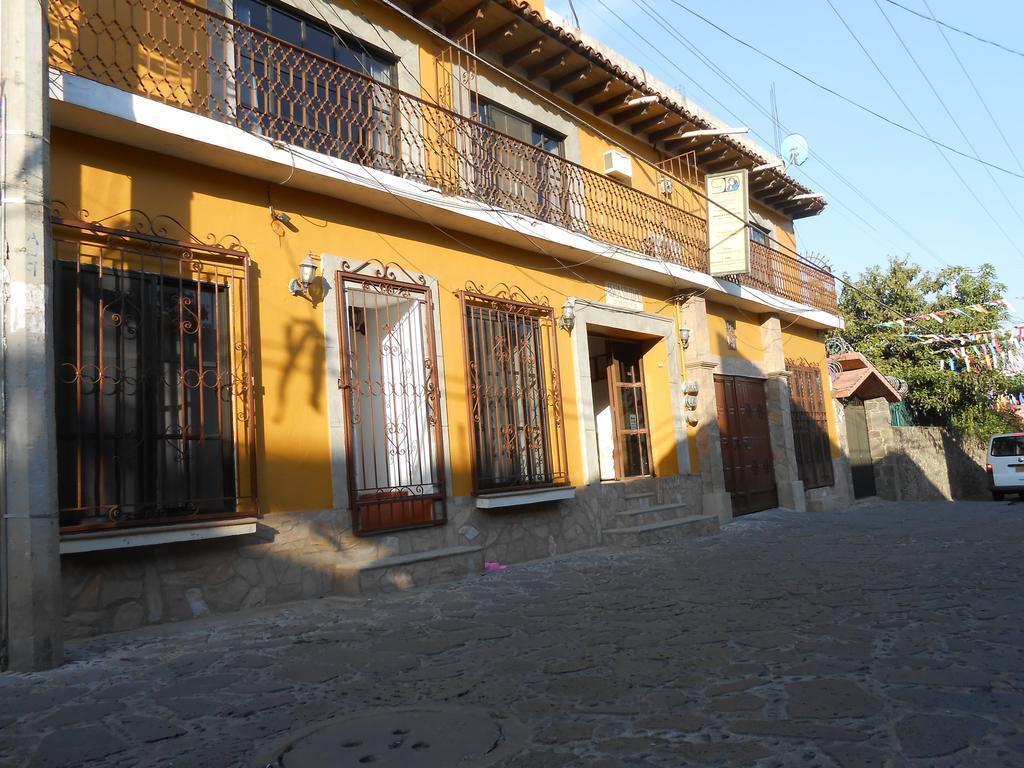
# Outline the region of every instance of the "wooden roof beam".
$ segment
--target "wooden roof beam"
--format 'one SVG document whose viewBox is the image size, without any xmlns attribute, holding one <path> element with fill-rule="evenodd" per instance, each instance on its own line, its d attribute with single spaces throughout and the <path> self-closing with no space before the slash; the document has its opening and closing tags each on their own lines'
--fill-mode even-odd
<svg viewBox="0 0 1024 768">
<path fill-rule="evenodd" d="M 509 23 L 501 25 L 497 28 L 476 38 L 477 50 L 483 50 L 489 47 L 500 39 L 510 38 L 519 28 L 520 22 L 516 20 Z"/>
<path fill-rule="evenodd" d="M 653 116 L 645 120 L 635 123 L 630 126 L 631 131 L 635 134 L 647 133 L 652 129 L 666 122 L 672 114 L 669 111 L 662 114 Z"/>
<path fill-rule="evenodd" d="M 737 155 L 736 157 L 706 165 L 708 173 L 716 173 L 722 171 L 731 170 L 743 161 L 742 155 Z"/>
<path fill-rule="evenodd" d="M 424 0 L 415 4 L 412 10 L 413 15 L 419 18 L 426 14 L 440 4 L 443 0 Z"/>
<path fill-rule="evenodd" d="M 517 64 L 523 59 L 528 56 L 537 54 L 541 52 L 545 41 L 545 37 L 537 37 L 528 43 L 517 48 L 503 56 L 503 64 L 507 67 L 511 67 Z"/>
<path fill-rule="evenodd" d="M 678 123 L 678 124 L 650 133 L 650 139 L 654 142 L 662 141 L 668 139 L 672 136 L 678 134 L 686 123 Z M 670 117 L 674 116 L 673 113 L 667 113 L 665 117 Z"/>
<path fill-rule="evenodd" d="M 445 25 L 448 36 L 452 38 L 459 38 L 475 25 L 480 20 L 484 17 L 484 9 L 487 3 L 479 3 L 468 10 Z"/>
<path fill-rule="evenodd" d="M 707 153 L 703 156 L 698 156 L 696 160 L 698 165 L 706 167 L 726 157 L 733 150 L 727 147 Z"/>
<path fill-rule="evenodd" d="M 632 121 L 644 115 L 650 111 L 650 105 L 635 105 L 615 115 L 613 119 L 614 124 L 618 125 Z"/>
<path fill-rule="evenodd" d="M 575 105 L 581 105 L 607 92 L 615 81 L 612 77 L 606 80 L 587 87 L 573 94 L 572 98 Z"/>
<path fill-rule="evenodd" d="M 584 79 L 590 75 L 593 70 L 593 66 L 588 63 L 582 67 L 562 76 L 549 80 L 549 84 L 550 88 L 554 93 L 562 90 L 574 82 Z"/>
<path fill-rule="evenodd" d="M 628 100 L 633 97 L 632 91 L 628 91 L 596 103 L 592 105 L 594 113 L 599 116 L 614 109 L 625 106 Z"/>
<path fill-rule="evenodd" d="M 562 69 L 565 65 L 571 53 L 564 52 L 551 57 L 528 69 L 527 73 L 529 80 L 535 80 L 544 74 L 557 67 Z"/>
</svg>

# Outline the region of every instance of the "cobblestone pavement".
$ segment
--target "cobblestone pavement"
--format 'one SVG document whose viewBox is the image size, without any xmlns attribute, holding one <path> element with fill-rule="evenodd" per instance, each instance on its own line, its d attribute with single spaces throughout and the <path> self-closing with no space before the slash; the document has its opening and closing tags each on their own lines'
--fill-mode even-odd
<svg viewBox="0 0 1024 768">
<path fill-rule="evenodd" d="M 774 511 L 744 518 L 717 535 L 680 545 L 623 551 L 596 550 L 518 566 L 477 579 L 366 600 L 326 599 L 99 638 L 71 645 L 66 666 L 44 674 L 0 676 L 0 761 L 5 765 L 60 766 L 266 766 L 301 729 L 334 719 L 341 729 L 324 744 L 302 744 L 281 761 L 285 766 L 482 766 L 453 757 L 463 745 L 503 742 L 490 758 L 506 768 L 569 766 L 1024 766 L 1024 503 L 893 504 L 871 502 L 844 512 L 813 515 Z M 409 723 L 430 733 L 414 743 L 405 742 Z M 362 713 L 382 710 L 393 720 L 359 719 Z M 379 732 L 396 735 L 383 747 Z M 413 706 L 430 712 L 400 713 Z"/>
</svg>

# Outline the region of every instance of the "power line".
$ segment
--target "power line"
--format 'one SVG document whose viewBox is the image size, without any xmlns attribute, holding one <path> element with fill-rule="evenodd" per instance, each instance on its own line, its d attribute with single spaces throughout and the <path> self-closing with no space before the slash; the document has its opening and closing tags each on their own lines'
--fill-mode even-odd
<svg viewBox="0 0 1024 768">
<path fill-rule="evenodd" d="M 832 0 L 825 0 L 834 13 L 868 59 L 877 72 L 925 135 L 931 138 L 925 126 L 898 90 L 836 7 Z M 936 150 L 940 155 L 966 190 L 988 216 L 1014 249 L 1024 258 L 1024 253 L 966 180 L 949 158 L 936 143 Z"/>
<path fill-rule="evenodd" d="M 981 93 L 974 79 L 967 69 L 945 31 L 941 22 L 936 19 L 928 2 L 924 0 L 925 5 L 931 15 L 931 20 L 935 22 L 937 28 L 950 51 L 974 91 L 1004 143 L 1020 169 L 1024 172 L 1024 166 L 995 117 Z"/>
<path fill-rule="evenodd" d="M 952 111 L 951 111 L 933 83 L 910 49 L 908 45 L 883 8 L 878 0 L 874 0 L 875 4 L 920 74 L 945 112 L 948 117 L 976 157 L 978 156 L 977 150 Z M 989 168 L 985 167 L 984 170 L 1009 207 L 1013 210 L 1019 220 L 1024 224 L 1024 218 L 1021 213 L 1012 202 Z"/>
<path fill-rule="evenodd" d="M 535 96 L 571 118 L 576 119 L 566 108 L 530 85 L 513 76 L 444 34 L 426 24 L 390 0 L 378 0 L 425 31 L 464 53 L 504 78 L 510 79 Z M 830 271 L 808 261 L 798 252 L 769 235 L 769 239 L 783 252 L 788 252 L 797 262 L 810 267 L 830 277 L 840 283 L 846 288 L 867 298 L 889 312 L 898 314 L 896 310 L 888 306 L 880 299 L 866 292 Z M 473 251 L 485 255 L 481 251 L 465 243 L 411 208 L 393 192 L 378 182 L 378 184 L 424 222 Z M 746 224 L 742 218 L 712 199 L 701 189 L 680 180 L 685 187 L 708 203 L 717 207 Z M 622 145 L 595 126 L 589 126 L 595 134 L 616 146 Z M 648 162 L 623 146 L 622 150 L 642 163 Z M 385 39 L 377 25 L 368 20 L 381 39 Z M 582 282 L 593 283 L 577 275 Z M 358 0 L 351 0 L 355 5 L 359 7 Z M 553 256 L 554 261 L 560 261 Z"/>
<path fill-rule="evenodd" d="M 774 120 L 773 116 L 750 94 L 736 81 L 704 54 L 663 16 L 643 0 L 636 0 L 646 14 L 662 27 L 714 73 L 764 116 Z M 946 267 L 950 264 L 914 235 L 869 196 L 857 187 L 837 169 L 817 153 L 811 155 L 870 207 L 925 252 Z M 741 118 L 718 98 L 690 76 L 677 62 L 666 55 L 660 48 L 656 48 L 658 55 L 703 93 L 738 121 L 743 122 Z M 872 225 L 840 198 L 832 193 L 801 167 L 800 172 L 815 186 L 823 190 L 841 206 L 866 225 L 870 233 L 877 234 Z M 620 24 L 628 28 L 642 41 L 648 39 L 601 0 L 597 0 Z M 754 130 L 754 135 L 767 143 L 766 139 Z"/>
<path fill-rule="evenodd" d="M 882 114 L 867 106 L 821 83 L 744 40 L 734 35 L 677 0 L 670 0 L 673 4 L 719 31 L 719 32 L 812 85 L 900 130 L 968 159 L 1015 177 L 1024 179 L 1024 173 L 1019 173 L 992 162 L 977 158 L 952 146 L 948 145 Z"/>
<path fill-rule="evenodd" d="M 997 42 L 983 37 L 943 21 L 936 19 L 929 6 L 928 10 L 930 15 L 926 15 L 918 11 L 908 7 L 894 0 L 884 0 L 884 1 L 905 11 L 926 20 L 931 21 L 940 26 L 951 30 L 985 44 L 993 46 L 1013 55 L 1024 57 L 1024 52 L 1016 50 Z M 924 5 L 928 6 L 927 1 Z"/>
</svg>

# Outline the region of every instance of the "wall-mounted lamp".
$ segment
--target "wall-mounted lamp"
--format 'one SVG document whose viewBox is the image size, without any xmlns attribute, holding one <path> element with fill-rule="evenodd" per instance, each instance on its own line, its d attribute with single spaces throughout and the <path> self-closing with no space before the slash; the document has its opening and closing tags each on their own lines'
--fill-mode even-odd
<svg viewBox="0 0 1024 768">
<path fill-rule="evenodd" d="M 575 325 L 575 319 L 574 306 L 571 299 L 567 299 L 563 306 L 561 315 L 556 322 L 560 328 L 571 333 Z"/>
<path fill-rule="evenodd" d="M 684 325 L 679 330 L 679 335 L 681 344 L 684 349 L 688 349 L 689 344 L 691 336 L 691 329 Z"/>
<path fill-rule="evenodd" d="M 683 390 L 684 394 L 689 395 L 697 395 L 699 392 L 699 382 L 695 380 L 686 380 L 683 384 Z"/>
<path fill-rule="evenodd" d="M 698 399 L 696 395 L 687 395 L 685 398 L 685 409 L 692 411 L 697 409 Z"/>
<path fill-rule="evenodd" d="M 292 279 L 289 285 L 289 289 L 293 296 L 303 296 L 310 298 L 310 289 L 315 280 L 318 266 L 314 260 L 311 250 L 304 261 L 299 264 L 299 277 Z"/>
<path fill-rule="evenodd" d="M 699 418 L 696 413 L 692 412 L 688 412 L 686 416 L 686 420 L 687 424 L 696 427 L 699 423 Z"/>
</svg>

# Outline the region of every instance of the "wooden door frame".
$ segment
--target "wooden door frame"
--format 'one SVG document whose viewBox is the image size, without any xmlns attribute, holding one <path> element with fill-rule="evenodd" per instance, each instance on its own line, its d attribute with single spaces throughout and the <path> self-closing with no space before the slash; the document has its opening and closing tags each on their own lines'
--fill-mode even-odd
<svg viewBox="0 0 1024 768">
<path fill-rule="evenodd" d="M 612 350 L 615 344 L 631 345 L 641 350 L 644 343 L 637 340 L 625 339 L 602 334 L 591 334 L 605 339 L 609 344 L 609 348 L 606 380 L 609 391 L 609 400 L 612 410 L 614 448 L 613 453 L 616 480 L 625 480 L 637 478 L 647 478 L 655 476 L 649 414 L 647 403 L 646 381 L 644 371 L 644 351 L 638 355 L 638 365 L 640 380 L 638 385 L 625 385 L 619 382 L 615 356 Z M 646 438 L 646 446 L 648 473 L 639 475 L 624 475 L 624 438 L 632 434 L 643 434 Z M 624 430 L 621 425 L 622 407 L 620 392 L 626 386 L 634 389 L 639 388 L 642 396 L 643 406 L 644 430 Z"/>
</svg>

